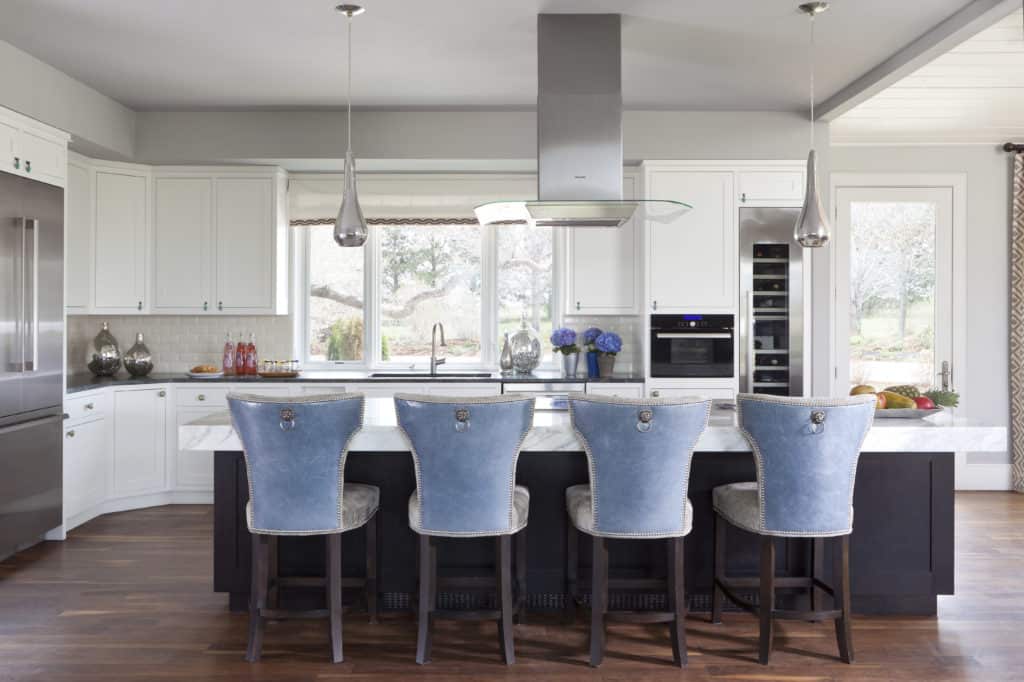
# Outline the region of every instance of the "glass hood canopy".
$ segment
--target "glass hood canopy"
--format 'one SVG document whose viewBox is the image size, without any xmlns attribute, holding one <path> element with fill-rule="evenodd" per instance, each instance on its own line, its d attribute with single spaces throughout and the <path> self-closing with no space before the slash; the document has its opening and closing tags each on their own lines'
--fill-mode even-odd
<svg viewBox="0 0 1024 682">
<path fill-rule="evenodd" d="M 692 206 L 683 202 L 666 200 L 569 200 L 565 201 L 503 201 L 486 203 L 475 207 L 474 211 L 480 225 L 503 224 L 526 224 L 532 227 L 562 227 L 599 228 L 620 227 L 631 219 L 646 220 L 662 223 L 672 222 L 691 210 Z"/>
</svg>

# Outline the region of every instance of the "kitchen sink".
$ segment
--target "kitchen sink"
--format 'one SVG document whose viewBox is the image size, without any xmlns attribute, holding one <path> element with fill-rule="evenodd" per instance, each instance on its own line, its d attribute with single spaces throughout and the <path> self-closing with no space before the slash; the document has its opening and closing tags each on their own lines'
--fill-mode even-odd
<svg viewBox="0 0 1024 682">
<path fill-rule="evenodd" d="M 441 372 L 432 375 L 428 372 L 375 372 L 370 374 L 370 378 L 412 378 L 425 379 L 448 378 L 491 378 L 493 373 L 487 372 Z"/>
</svg>

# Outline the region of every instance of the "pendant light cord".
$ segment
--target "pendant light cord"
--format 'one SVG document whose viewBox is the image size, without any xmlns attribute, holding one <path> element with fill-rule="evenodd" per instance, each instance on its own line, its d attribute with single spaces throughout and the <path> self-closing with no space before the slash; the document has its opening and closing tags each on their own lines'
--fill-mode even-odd
<svg viewBox="0 0 1024 682">
<path fill-rule="evenodd" d="M 351 153 L 352 104 L 351 89 L 352 61 L 352 14 L 348 14 L 348 38 L 347 49 L 348 53 L 347 68 L 347 153 Z"/>
<path fill-rule="evenodd" d="M 815 64 L 814 60 L 815 56 L 815 16 L 811 12 L 810 17 L 810 53 L 809 57 L 810 71 L 810 119 L 811 123 L 810 138 L 810 147 L 813 152 L 815 145 Z"/>
</svg>

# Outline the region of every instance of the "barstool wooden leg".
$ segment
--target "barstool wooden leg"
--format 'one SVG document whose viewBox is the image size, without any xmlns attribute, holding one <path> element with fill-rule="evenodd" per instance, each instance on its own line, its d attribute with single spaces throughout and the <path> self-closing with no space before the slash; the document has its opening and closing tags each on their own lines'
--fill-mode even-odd
<svg viewBox="0 0 1024 682">
<path fill-rule="evenodd" d="M 670 610 L 674 612 L 674 618 L 670 624 L 670 634 L 672 645 L 674 662 L 681 667 L 686 666 L 688 661 L 685 622 L 686 610 L 684 558 L 684 537 L 668 539 L 668 551 L 669 561 L 668 572 L 669 604 Z"/>
<path fill-rule="evenodd" d="M 249 636 L 246 660 L 250 662 L 259 662 L 261 655 L 264 630 L 264 620 L 261 612 L 266 606 L 266 601 L 268 586 L 268 566 L 269 562 L 268 539 L 266 535 L 252 534 L 252 555 L 250 609 Z"/>
<path fill-rule="evenodd" d="M 366 525 L 366 580 L 364 588 L 368 614 L 370 624 L 378 624 L 377 556 L 378 536 L 377 515 L 373 514 Z"/>
<path fill-rule="evenodd" d="M 512 538 L 508 535 L 501 535 L 497 541 L 499 611 L 499 640 L 504 660 L 507 665 L 515 664 L 513 622 L 513 615 L 515 608 L 512 593 Z"/>
<path fill-rule="evenodd" d="M 592 583 L 591 594 L 590 665 L 595 668 L 602 663 L 605 649 L 605 615 L 607 611 L 608 591 L 608 555 L 605 538 L 593 535 Z"/>
<path fill-rule="evenodd" d="M 811 548 L 811 570 L 810 574 L 812 579 L 821 580 L 823 576 L 824 554 L 824 538 L 813 538 L 810 540 Z M 822 603 L 821 599 L 822 595 L 820 590 L 812 583 L 810 591 L 810 611 L 819 611 Z"/>
<path fill-rule="evenodd" d="M 343 663 L 342 592 L 342 537 L 340 533 L 328 535 L 328 552 L 329 556 L 328 567 L 329 615 L 330 627 L 330 637 L 332 649 L 332 659 L 334 663 Z"/>
<path fill-rule="evenodd" d="M 846 663 L 854 663 L 854 652 L 852 640 L 852 630 L 849 571 L 849 535 L 845 535 L 839 538 L 838 546 L 833 549 L 834 564 L 833 573 L 833 588 L 835 593 L 836 609 L 842 611 L 842 616 L 835 620 L 836 636 L 841 659 Z"/>
<path fill-rule="evenodd" d="M 579 533 L 572 523 L 568 520 L 566 536 L 567 541 L 566 590 L 566 598 L 563 613 L 563 618 L 566 624 L 573 624 L 576 619 L 576 601 L 578 597 L 578 571 L 579 557 L 578 553 Z"/>
<path fill-rule="evenodd" d="M 726 524 L 716 512 L 714 518 L 713 557 L 713 578 L 711 622 L 720 625 L 724 595 L 719 583 L 726 581 Z"/>
<path fill-rule="evenodd" d="M 278 566 L 278 560 L 279 556 L 278 545 L 279 538 L 276 536 L 268 536 L 269 549 L 268 588 L 267 604 L 269 608 L 276 609 L 279 607 L 279 593 L 280 593 L 278 581 L 279 577 Z"/>
<path fill-rule="evenodd" d="M 431 614 L 434 603 L 434 577 L 436 573 L 435 560 L 436 556 L 433 550 L 433 538 L 428 535 L 420 535 L 419 542 L 419 588 L 418 611 L 418 631 L 416 661 L 419 665 L 425 664 L 430 660 L 432 620 Z"/>
<path fill-rule="evenodd" d="M 774 590 L 775 558 L 775 545 L 773 536 L 762 536 L 761 541 L 760 564 L 760 601 L 758 610 L 760 622 L 759 651 L 759 662 L 764 665 L 768 665 L 773 641 L 773 615 L 775 599 Z"/>
<path fill-rule="evenodd" d="M 527 542 L 526 527 L 516 533 L 515 558 L 516 588 L 516 613 L 517 623 L 522 624 L 526 623 L 527 593 Z"/>
</svg>

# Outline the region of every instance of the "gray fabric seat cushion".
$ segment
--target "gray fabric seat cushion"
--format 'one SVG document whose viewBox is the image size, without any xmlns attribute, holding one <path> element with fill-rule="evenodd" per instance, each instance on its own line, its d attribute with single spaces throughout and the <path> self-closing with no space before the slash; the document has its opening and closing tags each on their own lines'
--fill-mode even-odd
<svg viewBox="0 0 1024 682">
<path fill-rule="evenodd" d="M 323 529 L 311 529 L 300 531 L 276 531 L 268 529 L 253 529 L 252 502 L 247 503 L 246 510 L 247 524 L 251 533 L 273 535 L 304 535 L 327 534 L 349 531 L 360 527 L 366 524 L 379 508 L 380 489 L 374 485 L 355 483 L 345 483 L 343 492 L 342 505 L 342 524 L 341 528 Z"/>
<path fill-rule="evenodd" d="M 566 501 L 567 511 L 572 523 L 577 529 L 590 535 L 599 536 L 605 536 L 602 533 L 595 531 L 592 504 L 593 498 L 590 484 L 577 484 L 566 489 Z M 693 510 L 691 502 L 686 499 L 685 525 L 679 536 L 686 536 L 692 529 Z M 615 534 L 614 537 L 622 537 L 621 534 Z"/>
<path fill-rule="evenodd" d="M 501 533 L 487 533 L 473 534 L 483 537 L 514 534 L 526 527 L 528 520 L 530 496 L 529 490 L 525 486 L 515 485 L 513 495 L 512 523 L 509 531 Z M 423 529 L 420 524 L 420 503 L 415 490 L 410 497 L 408 505 L 408 516 L 410 528 L 419 534 L 432 535 L 456 535 L 452 533 L 436 532 Z"/>
<path fill-rule="evenodd" d="M 753 533 L 761 533 L 758 487 L 757 482 L 741 482 L 714 487 L 712 494 L 713 510 L 735 526 Z"/>
</svg>

